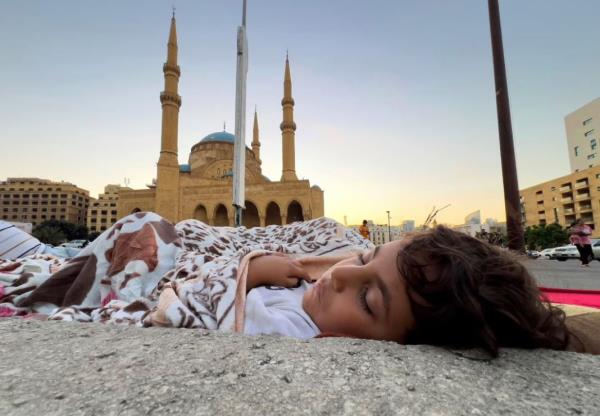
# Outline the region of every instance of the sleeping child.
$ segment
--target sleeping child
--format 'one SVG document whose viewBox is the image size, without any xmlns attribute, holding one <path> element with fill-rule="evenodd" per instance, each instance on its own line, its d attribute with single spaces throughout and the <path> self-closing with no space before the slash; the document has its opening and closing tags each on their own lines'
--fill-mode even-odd
<svg viewBox="0 0 600 416">
<path fill-rule="evenodd" d="M 340 336 L 390 341 L 406 344 L 430 344 L 462 348 L 480 347 L 496 356 L 499 347 L 545 348 L 600 353 L 597 312 L 566 319 L 563 311 L 543 300 L 533 278 L 514 257 L 486 243 L 443 227 L 417 233 L 378 247 L 332 220 L 324 218 L 286 225 L 251 228 L 213 227 L 195 220 L 187 220 L 174 225 L 154 213 L 136 213 L 120 220 L 72 259 L 66 260 L 40 254 L 10 261 L 0 261 L 0 316 L 22 316 L 58 320 L 188 328 L 201 328 L 250 334 L 275 334 L 305 339 L 326 336 Z"/>
</svg>

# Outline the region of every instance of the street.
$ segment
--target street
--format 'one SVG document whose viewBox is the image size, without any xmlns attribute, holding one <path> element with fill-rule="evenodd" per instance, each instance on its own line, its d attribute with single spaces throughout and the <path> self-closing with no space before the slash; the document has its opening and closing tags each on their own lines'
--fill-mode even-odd
<svg viewBox="0 0 600 416">
<path fill-rule="evenodd" d="M 562 262 L 556 260 L 532 259 L 527 259 L 521 261 L 534 276 L 540 286 L 557 288 L 580 289 L 587 289 L 600 290 L 600 261 L 592 261 L 589 268 L 580 267 L 580 261 L 575 259 Z"/>
</svg>

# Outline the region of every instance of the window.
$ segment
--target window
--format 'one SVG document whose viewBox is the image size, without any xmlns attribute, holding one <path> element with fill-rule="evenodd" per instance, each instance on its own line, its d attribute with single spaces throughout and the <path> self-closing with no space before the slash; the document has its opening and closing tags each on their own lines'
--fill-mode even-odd
<svg viewBox="0 0 600 416">
<path fill-rule="evenodd" d="M 589 160 L 594 159 L 596 156 L 596 154 L 594 153 L 587 156 L 588 161 Z"/>
<path fill-rule="evenodd" d="M 575 156 L 579 156 L 579 146 L 575 146 L 574 149 L 574 154 Z"/>
<path fill-rule="evenodd" d="M 591 123 L 592 119 L 591 117 L 583 121 L 583 126 L 589 125 Z"/>
<path fill-rule="evenodd" d="M 592 130 L 590 130 L 584 133 L 585 138 L 586 137 L 590 137 L 594 132 L 593 128 Z"/>
</svg>

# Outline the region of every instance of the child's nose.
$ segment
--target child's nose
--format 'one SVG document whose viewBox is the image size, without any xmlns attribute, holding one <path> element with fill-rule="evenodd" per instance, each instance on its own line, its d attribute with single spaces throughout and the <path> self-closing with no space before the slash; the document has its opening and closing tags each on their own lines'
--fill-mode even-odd
<svg viewBox="0 0 600 416">
<path fill-rule="evenodd" d="M 332 285 L 334 290 L 338 292 L 342 291 L 346 288 L 350 286 L 357 281 L 357 279 L 354 272 L 353 267 L 339 267 L 332 271 L 331 275 Z"/>
</svg>

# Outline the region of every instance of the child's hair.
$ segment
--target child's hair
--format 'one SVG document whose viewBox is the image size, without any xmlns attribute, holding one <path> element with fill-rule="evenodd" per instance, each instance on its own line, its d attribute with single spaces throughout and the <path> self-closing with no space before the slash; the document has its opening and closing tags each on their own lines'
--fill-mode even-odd
<svg viewBox="0 0 600 416">
<path fill-rule="evenodd" d="M 497 357 L 499 347 L 505 347 L 566 349 L 569 334 L 565 324 L 565 313 L 560 309 L 551 305 L 540 292 L 534 279 L 522 264 L 511 254 L 480 240 L 442 226 L 412 235 L 408 243 L 398 254 L 397 267 L 405 279 L 416 326 L 407 336 L 405 343 L 443 345 L 462 348 L 480 347 Z"/>
</svg>

